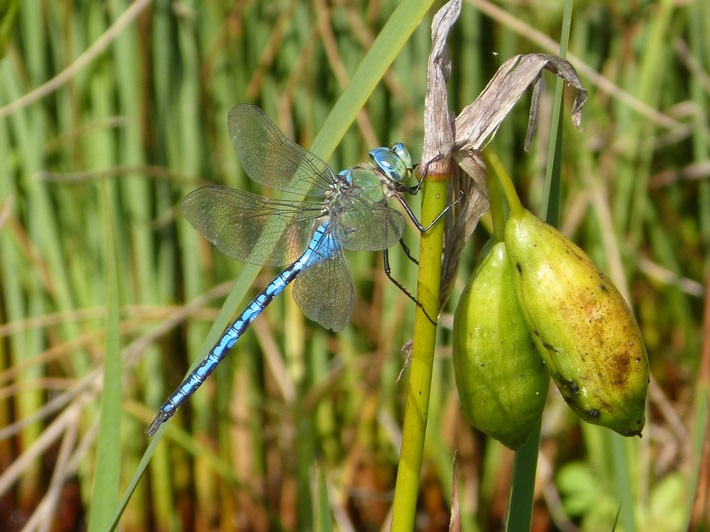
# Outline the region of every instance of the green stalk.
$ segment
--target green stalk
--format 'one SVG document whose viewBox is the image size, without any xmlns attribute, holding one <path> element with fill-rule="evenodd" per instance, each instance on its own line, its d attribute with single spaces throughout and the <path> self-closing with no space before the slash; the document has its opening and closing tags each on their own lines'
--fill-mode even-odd
<svg viewBox="0 0 710 532">
<path fill-rule="evenodd" d="M 484 155 L 487 166 L 493 170 L 493 175 L 502 189 L 509 206 L 510 212 L 510 217 L 514 218 L 518 218 L 523 216 L 525 210 L 518 196 L 511 178 L 508 173 L 499 157 L 494 152 L 486 152 Z M 491 194 L 491 204 L 495 199 L 498 193 L 493 191 L 496 186 L 489 186 L 489 190 Z"/>
<path fill-rule="evenodd" d="M 504 197 L 502 193 L 502 185 L 498 179 L 489 180 L 489 195 L 490 209 L 493 225 L 493 234 L 495 242 L 504 242 L 505 222 L 504 201 Z"/>
<path fill-rule="evenodd" d="M 413 531 L 427 422 L 437 327 L 429 321 L 421 309 L 417 308 L 415 317 L 413 347 L 410 365 L 410 375 L 404 419 L 402 444 L 395 490 L 391 531 Z M 417 297 L 429 316 L 437 316 L 438 310 L 444 229 L 444 223 L 439 223 L 421 236 Z M 423 187 L 422 204 L 422 224 L 426 226 L 445 209 L 449 176 L 427 176 Z"/>
<path fill-rule="evenodd" d="M 533 503 L 534 503 L 534 489 L 541 431 L 541 416 L 536 426 L 524 444 L 515 453 L 513 472 L 507 518 L 506 530 L 510 532 L 527 531 L 531 529 Z"/>
<path fill-rule="evenodd" d="M 107 317 L 106 354 L 103 371 L 103 392 L 101 398 L 99 427 L 94 471 L 92 504 L 89 512 L 88 531 L 106 530 L 118 498 L 121 473 L 121 418 L 122 380 L 114 376 L 122 374 L 120 327 L 120 292 L 115 234 L 112 218 L 108 187 L 104 184 L 104 204 L 107 211 L 105 232 L 106 244 L 106 293 Z"/>
</svg>

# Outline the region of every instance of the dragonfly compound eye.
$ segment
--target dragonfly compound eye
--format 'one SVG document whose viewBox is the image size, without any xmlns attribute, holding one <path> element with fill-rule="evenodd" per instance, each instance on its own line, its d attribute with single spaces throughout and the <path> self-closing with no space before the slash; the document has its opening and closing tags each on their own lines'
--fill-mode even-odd
<svg viewBox="0 0 710 532">
<path fill-rule="evenodd" d="M 390 180 L 398 183 L 404 181 L 408 176 L 409 172 L 409 168 L 406 162 L 401 156 L 386 148 L 376 148 L 370 152 L 370 157 L 375 164 L 385 175 Z"/>
<path fill-rule="evenodd" d="M 403 143 L 395 143 L 389 150 L 396 155 L 404 161 L 407 168 L 412 168 L 412 163 L 411 156 L 408 150 Z"/>
</svg>

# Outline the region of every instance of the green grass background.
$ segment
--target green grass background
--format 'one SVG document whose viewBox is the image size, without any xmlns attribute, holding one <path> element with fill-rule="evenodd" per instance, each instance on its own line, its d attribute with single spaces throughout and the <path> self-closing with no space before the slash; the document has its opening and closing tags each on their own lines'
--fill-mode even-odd
<svg viewBox="0 0 710 532">
<path fill-rule="evenodd" d="M 413 336 L 414 306 L 385 279 L 379 254 L 349 254 L 358 297 L 352 323 L 336 336 L 305 320 L 289 295 L 276 300 L 202 389 L 184 406 L 147 456 L 144 430 L 160 404 L 233 313 L 275 274 L 222 257 L 187 224 L 178 209 L 183 196 L 198 185 L 217 183 L 262 193 L 241 170 L 226 133 L 227 110 L 241 101 L 259 105 L 292 139 L 323 154 L 337 170 L 364 160 L 370 147 L 404 141 L 417 159 L 420 153 L 431 10 L 415 1 L 386 28 L 399 3 L 168 1 L 63 2 L 27 0 L 19 2 L 0 70 L 0 528 L 74 530 L 90 521 L 97 531 L 121 508 L 119 498 L 135 487 L 118 523 L 121 530 L 240 530 L 381 529 L 390 510 L 400 444 L 406 376 L 397 380 L 404 361 L 399 348 Z M 585 249 L 631 300 L 648 347 L 653 377 L 644 438 L 629 441 L 580 422 L 553 392 L 543 418 L 533 520 L 533 530 L 611 530 L 622 507 L 617 530 L 684 530 L 708 525 L 707 495 L 694 506 L 697 484 L 708 487 L 708 466 L 699 465 L 708 427 L 709 327 L 703 323 L 710 238 L 708 111 L 710 54 L 710 8 L 705 2 L 577 2 L 573 10 L 568 56 L 590 93 L 580 133 L 564 117 L 560 227 Z M 487 234 L 485 222 L 465 252 L 458 285 L 440 323 L 417 517 L 420 530 L 447 530 L 455 449 L 463 530 L 497 530 L 504 526 L 514 453 L 471 429 L 462 418 L 452 375 L 450 331 L 453 308 Z M 465 3 L 451 39 L 450 107 L 455 113 L 473 100 L 502 62 L 517 53 L 557 52 L 563 3 L 536 1 L 492 5 L 478 0 Z M 491 145 L 515 178 L 524 203 L 537 213 L 543 205 L 552 80 L 550 75 L 532 154 L 522 153 L 528 108 L 519 104 Z M 407 287 L 415 287 L 417 268 L 394 251 L 392 268 Z M 369 64 L 363 60 L 380 33 L 388 39 Z M 406 238 L 416 250 L 417 233 L 409 229 Z M 394 59 L 381 81 L 379 71 Z M 336 104 L 352 79 L 350 93 Z"/>
</svg>

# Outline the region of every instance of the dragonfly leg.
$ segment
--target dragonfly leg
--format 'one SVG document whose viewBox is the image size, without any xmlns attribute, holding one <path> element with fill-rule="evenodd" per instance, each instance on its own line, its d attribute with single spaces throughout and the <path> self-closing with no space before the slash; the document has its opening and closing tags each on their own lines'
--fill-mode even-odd
<svg viewBox="0 0 710 532">
<path fill-rule="evenodd" d="M 428 169 L 431 164 L 440 160 L 444 157 L 443 154 L 440 153 L 422 165 L 421 160 L 416 166 L 418 169 L 421 165 L 423 167 L 420 172 L 422 177 L 420 183 L 422 182 L 428 173 Z"/>
<path fill-rule="evenodd" d="M 416 195 L 422 187 L 425 178 L 428 172 L 428 169 L 431 164 L 443 158 L 443 155 L 440 154 L 423 164 L 421 162 L 416 164 L 412 168 L 412 172 L 416 168 L 422 167 L 420 172 L 421 177 L 416 185 L 410 186 L 406 186 L 398 183 L 397 189 L 401 192 L 405 192 L 412 195 Z"/>
<path fill-rule="evenodd" d="M 405 242 L 403 238 L 400 238 L 399 242 L 404 252 L 408 259 L 416 265 L 418 266 L 419 265 L 419 261 L 415 258 L 413 257 L 409 248 Z"/>
<path fill-rule="evenodd" d="M 388 249 L 383 250 L 384 267 L 385 273 L 390 281 L 411 300 L 420 308 L 427 318 L 434 326 L 438 325 L 436 320 L 432 319 L 420 301 L 414 296 L 398 281 L 392 276 L 389 262 Z M 408 249 L 401 239 L 400 243 L 403 247 L 408 255 Z"/>
<path fill-rule="evenodd" d="M 401 190 L 413 195 L 417 194 L 421 188 L 423 184 L 428 171 L 429 165 L 443 158 L 443 154 L 438 154 L 437 156 L 423 164 L 420 162 L 413 166 L 418 169 L 422 167 L 420 171 L 421 178 L 419 180 L 416 185 L 410 187 L 402 186 Z"/>
<path fill-rule="evenodd" d="M 428 226 L 423 226 L 411 209 L 401 194 L 396 194 L 395 196 L 402 206 L 409 217 L 421 233 L 423 233 L 431 229 L 450 209 L 464 198 L 464 193 L 462 192 L 460 196 L 452 203 L 451 203 L 444 208 Z"/>
</svg>

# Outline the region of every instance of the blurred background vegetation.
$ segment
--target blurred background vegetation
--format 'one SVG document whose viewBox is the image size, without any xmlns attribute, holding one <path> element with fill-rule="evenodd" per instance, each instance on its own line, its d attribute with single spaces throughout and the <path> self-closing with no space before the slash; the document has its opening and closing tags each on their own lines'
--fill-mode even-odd
<svg viewBox="0 0 710 532">
<path fill-rule="evenodd" d="M 97 497 L 91 493 L 102 466 L 120 467 L 122 493 L 149 443 L 143 432 L 158 407 L 205 348 L 204 340 L 235 278 L 249 287 L 248 267 L 222 256 L 182 219 L 179 201 L 192 189 L 211 182 L 263 193 L 243 174 L 226 132 L 226 114 L 235 103 L 250 102 L 261 107 L 292 138 L 307 148 L 398 2 L 119 0 L 93 1 L 6 0 L 0 31 L 7 44 L 0 71 L 0 529 L 81 530 Z M 578 1 L 574 8 L 569 57 L 590 93 L 580 133 L 564 117 L 562 227 L 629 296 L 646 340 L 653 377 L 643 439 L 620 441 L 606 430 L 579 422 L 553 389 L 544 415 L 533 530 L 612 530 L 620 504 L 633 504 L 635 519 L 616 528 L 665 531 L 708 528 L 709 464 L 701 465 L 703 443 L 707 452 L 707 390 L 710 379 L 710 331 L 704 322 L 710 237 L 710 165 L 707 116 L 710 82 L 710 5 L 705 1 Z M 216 373 L 174 418 L 120 520 L 122 530 L 310 530 L 314 525 L 316 468 L 327 482 L 331 510 L 339 530 L 379 530 L 387 520 L 397 467 L 406 376 L 400 349 L 412 336 L 414 307 L 383 275 L 380 253 L 348 256 L 358 294 L 353 321 L 336 336 L 305 320 L 289 296 L 279 298 L 253 326 Z M 454 450 L 464 530 L 497 530 L 503 526 L 514 453 L 470 428 L 462 418 L 452 373 L 450 337 L 453 308 L 488 234 L 484 223 L 465 252 L 457 287 L 441 320 L 417 522 L 420 530 L 448 529 Z M 557 53 L 562 11 L 560 1 L 491 2 L 467 1 L 449 44 L 453 65 L 449 87 L 452 112 L 472 102 L 502 61 L 518 53 Z M 369 148 L 404 141 L 417 159 L 421 151 L 430 15 L 413 33 L 329 161 L 338 169 L 366 159 Z M 490 145 L 516 178 L 523 201 L 535 212 L 542 201 L 551 90 L 542 95 L 541 123 L 530 156 L 521 150 L 529 111 L 520 104 Z M 121 463 L 96 460 L 102 371 L 110 345 L 120 345 L 121 366 L 106 382 L 121 389 L 120 413 L 102 422 L 113 428 Z M 416 268 L 395 251 L 393 269 L 406 286 L 415 287 Z M 618 483 L 619 452 L 632 475 L 628 493 Z M 277 273 L 266 269 L 256 277 L 250 297 Z M 417 234 L 410 230 L 406 237 L 415 250 Z"/>
</svg>

